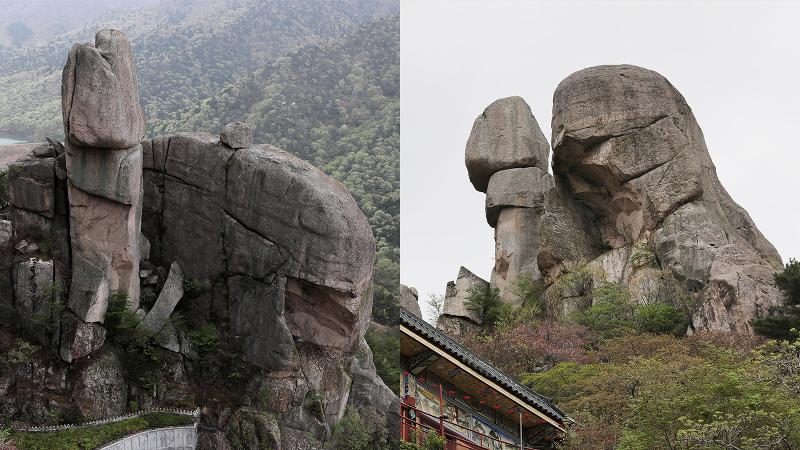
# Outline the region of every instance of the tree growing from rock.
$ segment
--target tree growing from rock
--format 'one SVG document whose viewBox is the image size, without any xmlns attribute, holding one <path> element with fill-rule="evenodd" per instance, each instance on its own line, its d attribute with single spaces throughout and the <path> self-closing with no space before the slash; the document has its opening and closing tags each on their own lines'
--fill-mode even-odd
<svg viewBox="0 0 800 450">
<path fill-rule="evenodd" d="M 790 259 L 783 271 L 775 275 L 775 283 L 784 294 L 784 305 L 772 308 L 769 316 L 763 318 L 755 319 L 751 322 L 756 333 L 770 338 L 782 340 L 791 340 L 800 334 L 800 262 L 795 259 Z"/>
</svg>

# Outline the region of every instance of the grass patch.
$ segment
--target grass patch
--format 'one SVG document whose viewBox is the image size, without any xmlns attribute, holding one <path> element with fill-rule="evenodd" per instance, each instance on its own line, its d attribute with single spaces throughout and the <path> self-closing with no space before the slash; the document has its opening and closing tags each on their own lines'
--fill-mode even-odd
<svg viewBox="0 0 800 450">
<path fill-rule="evenodd" d="M 193 417 L 169 413 L 150 413 L 137 417 L 118 422 L 95 426 L 76 428 L 51 432 L 14 432 L 10 438 L 15 442 L 17 448 L 21 450 L 44 450 L 55 449 L 74 450 L 93 449 L 131 434 L 148 429 L 176 426 L 182 426 L 194 423 Z"/>
</svg>

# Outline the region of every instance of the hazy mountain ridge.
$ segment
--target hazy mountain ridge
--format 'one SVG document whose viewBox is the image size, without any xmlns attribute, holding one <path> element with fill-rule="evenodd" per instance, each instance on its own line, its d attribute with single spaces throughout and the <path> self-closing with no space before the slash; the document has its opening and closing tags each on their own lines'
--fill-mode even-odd
<svg viewBox="0 0 800 450">
<path fill-rule="evenodd" d="M 46 135 L 61 136 L 60 111 L 58 105 L 60 70 L 71 42 L 91 40 L 99 28 L 113 28 L 125 32 L 131 39 L 141 84 L 142 101 L 150 122 L 172 111 L 189 107 L 192 103 L 212 95 L 226 83 L 287 52 L 323 38 L 341 35 L 354 26 L 391 10 L 391 2 L 360 0 L 301 2 L 282 0 L 265 3 L 253 0 L 204 2 L 196 0 L 176 0 L 95 21 L 79 29 L 55 38 L 45 45 L 15 50 L 0 50 L 0 88 L 7 100 L 0 105 L 0 133 L 29 138 L 41 139 Z"/>
</svg>

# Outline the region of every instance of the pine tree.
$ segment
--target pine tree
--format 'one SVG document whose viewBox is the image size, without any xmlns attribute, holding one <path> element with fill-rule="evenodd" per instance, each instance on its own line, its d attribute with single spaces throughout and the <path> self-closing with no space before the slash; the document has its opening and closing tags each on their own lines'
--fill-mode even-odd
<svg viewBox="0 0 800 450">
<path fill-rule="evenodd" d="M 751 323 L 756 333 L 771 338 L 781 340 L 794 340 L 800 333 L 800 263 L 796 259 L 791 259 L 782 272 L 775 275 L 776 286 L 784 292 L 784 305 L 777 307 L 771 308 L 768 316 L 760 319 L 754 319 Z"/>
</svg>

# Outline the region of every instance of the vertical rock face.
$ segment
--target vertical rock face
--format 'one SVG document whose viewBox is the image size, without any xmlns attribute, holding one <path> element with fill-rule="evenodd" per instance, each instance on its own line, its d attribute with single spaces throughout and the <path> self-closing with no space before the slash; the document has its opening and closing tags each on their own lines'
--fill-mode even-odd
<svg viewBox="0 0 800 450">
<path fill-rule="evenodd" d="M 287 427 L 304 430 L 322 441 L 343 414 L 352 389 L 364 389 L 366 380 L 354 385 L 352 370 L 357 367 L 362 378 L 375 367 L 371 360 L 352 363 L 361 354 L 360 346 L 369 321 L 372 303 L 371 281 L 374 259 L 374 240 L 367 220 L 345 188 L 309 164 L 269 145 L 246 145 L 239 126 L 226 126 L 225 138 L 198 132 L 143 140 L 144 188 L 143 232 L 151 244 L 150 261 L 160 265 L 172 261 L 182 266 L 187 280 L 213 287 L 217 314 L 227 318 L 231 336 L 245 362 L 265 370 L 264 385 L 275 399 L 267 408 L 281 418 Z M 321 414 L 308 414 L 307 398 L 318 398 Z M 387 417 L 394 409 L 378 405 Z"/>
<path fill-rule="evenodd" d="M 487 186 L 486 218 L 495 229 L 497 254 L 491 283 L 501 289 L 501 297 L 508 302 L 507 284 L 522 272 L 529 272 L 551 286 L 548 293 L 561 299 L 551 312 L 557 315 L 566 308 L 565 301 L 585 295 L 567 287 L 572 281 L 586 279 L 589 285 L 612 281 L 626 286 L 636 302 L 677 301 L 677 297 L 689 296 L 697 306 L 692 313 L 694 330 L 750 332 L 749 321 L 781 301 L 772 276 L 781 265 L 780 255 L 758 230 L 746 212 L 732 200 L 719 181 L 699 126 L 684 98 L 661 74 L 634 66 L 600 66 L 577 71 L 559 84 L 554 96 L 552 126 L 553 176 L 537 170 L 538 164 L 518 162 L 518 168 L 494 171 Z M 491 112 L 498 108 L 494 103 L 476 122 L 467 147 L 467 165 L 472 183 L 482 191 L 475 174 L 492 171 L 519 147 L 513 140 L 496 138 L 491 151 L 484 155 L 483 172 L 475 170 L 473 146 L 489 117 L 505 117 Z"/>
<path fill-rule="evenodd" d="M 62 108 L 66 138 L 66 167 L 68 180 L 71 240 L 73 259 L 73 276 L 69 307 L 84 322 L 103 322 L 109 295 L 113 292 L 127 296 L 131 309 L 137 309 L 139 301 L 139 287 L 140 237 L 142 206 L 142 149 L 139 143 L 144 133 L 144 115 L 139 103 L 138 92 L 130 45 L 123 34 L 114 30 L 101 30 L 95 37 L 95 44 L 76 44 L 71 50 L 63 72 L 62 85 Z"/>
</svg>

